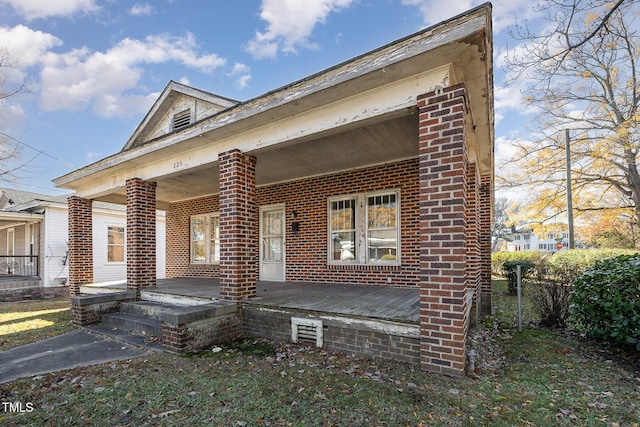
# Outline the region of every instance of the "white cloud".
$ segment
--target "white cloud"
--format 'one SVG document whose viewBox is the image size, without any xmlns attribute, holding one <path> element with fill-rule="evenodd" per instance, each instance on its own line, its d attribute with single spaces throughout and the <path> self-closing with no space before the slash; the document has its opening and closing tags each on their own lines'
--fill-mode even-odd
<svg viewBox="0 0 640 427">
<path fill-rule="evenodd" d="M 250 75 L 243 75 L 238 78 L 235 83 L 235 86 L 239 89 L 243 89 L 248 86 L 248 85 L 252 78 L 253 77 L 249 74 Z"/>
<path fill-rule="evenodd" d="M 38 64 L 45 53 L 54 47 L 61 46 L 63 43 L 60 39 L 50 34 L 39 31 L 35 31 L 23 25 L 18 25 L 12 28 L 4 27 L 0 27 L 0 49 L 6 49 L 9 54 L 9 59 L 19 68 L 27 68 Z"/>
<path fill-rule="evenodd" d="M 184 85 L 190 86 L 190 81 L 187 76 L 183 76 L 177 81 L 180 83 Z"/>
<path fill-rule="evenodd" d="M 257 31 L 255 37 L 245 45 L 245 50 L 251 54 L 255 59 L 270 58 L 275 57 L 279 51 L 286 52 L 295 52 L 300 47 L 313 49 L 318 47 L 308 40 L 316 24 L 325 22 L 328 15 L 333 12 L 338 12 L 350 5 L 355 0 L 263 0 L 260 17 L 267 22 L 267 29 L 263 32 Z"/>
<path fill-rule="evenodd" d="M 75 49 L 61 54 L 50 52 L 42 57 L 41 86 L 41 106 L 46 110 L 80 110 L 91 108 L 96 114 L 108 117 L 126 115 L 136 112 L 144 112 L 153 101 L 149 96 L 129 93 L 138 87 L 144 72 L 143 66 L 147 64 L 159 64 L 167 62 L 177 62 L 189 67 L 208 73 L 225 64 L 225 60 L 214 54 L 199 54 L 197 45 L 193 36 L 189 33 L 184 37 L 176 37 L 165 34 L 149 36 L 144 40 L 125 39 L 105 52 L 93 52 L 87 48 Z"/>
<path fill-rule="evenodd" d="M 239 63 L 235 63 L 232 69 L 232 71 L 227 74 L 231 77 L 236 77 L 235 86 L 239 89 L 243 89 L 247 87 L 252 78 L 251 71 L 250 67 L 245 64 Z"/>
<path fill-rule="evenodd" d="M 128 13 L 133 16 L 150 15 L 154 12 L 154 9 L 150 4 L 147 3 L 143 4 L 136 4 L 132 7 L 129 9 Z"/>
<path fill-rule="evenodd" d="M 450 0 L 446 2 L 446 7 L 443 7 L 441 2 L 430 0 L 402 0 L 403 5 L 415 6 L 419 8 L 422 14 L 425 24 L 430 25 L 436 24 L 468 10 L 485 2 L 485 0 Z M 494 32 L 498 32 L 515 23 L 514 18 L 517 17 L 521 19 L 529 17 L 532 12 L 532 8 L 535 4 L 528 0 L 493 0 L 493 28 Z"/>
<path fill-rule="evenodd" d="M 0 4 L 11 6 L 17 12 L 28 20 L 58 16 L 71 16 L 77 14 L 91 13 L 100 10 L 96 0 L 4 0 L 0 0 Z"/>
</svg>

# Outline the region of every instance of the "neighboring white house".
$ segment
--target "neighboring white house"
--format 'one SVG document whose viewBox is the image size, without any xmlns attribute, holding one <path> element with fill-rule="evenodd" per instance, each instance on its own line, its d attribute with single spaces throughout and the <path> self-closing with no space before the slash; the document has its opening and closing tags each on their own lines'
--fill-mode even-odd
<svg viewBox="0 0 640 427">
<path fill-rule="evenodd" d="M 52 196 L 9 189 L 0 189 L 0 276 L 39 276 L 42 286 L 49 287 L 64 286 L 68 284 L 68 216 L 67 195 L 59 196 Z M 104 203 L 95 203 L 93 209 L 93 227 L 94 279 L 96 283 L 122 280 L 126 280 L 126 213 L 123 206 Z M 166 216 L 164 211 L 157 211 L 157 278 L 165 278 L 165 220 Z"/>
<path fill-rule="evenodd" d="M 556 252 L 564 250 L 568 250 L 569 242 L 569 236 L 567 231 L 555 231 L 541 232 L 539 236 L 530 229 L 514 230 L 510 235 L 511 240 L 506 242 L 506 251 L 511 252 L 530 250 L 536 250 L 544 252 Z"/>
</svg>

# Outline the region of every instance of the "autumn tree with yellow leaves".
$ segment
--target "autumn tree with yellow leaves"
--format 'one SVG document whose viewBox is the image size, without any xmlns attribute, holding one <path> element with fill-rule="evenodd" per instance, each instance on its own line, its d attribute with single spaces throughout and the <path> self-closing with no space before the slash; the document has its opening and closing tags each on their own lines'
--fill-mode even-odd
<svg viewBox="0 0 640 427">
<path fill-rule="evenodd" d="M 517 153 L 507 166 L 499 168 L 501 186 L 528 188 L 526 212 L 530 220 L 544 223 L 566 213 L 566 189 L 565 130 L 569 130 L 574 211 L 577 223 L 601 228 L 615 225 L 620 233 L 637 233 L 637 226 L 640 222 L 640 174 L 637 163 L 640 150 L 640 85 L 639 81 L 640 43 L 639 0 L 545 0 L 538 9 L 546 18 L 551 30 L 543 34 L 533 34 L 526 25 L 518 25 L 512 35 L 524 43 L 507 58 L 507 66 L 514 81 L 525 79 L 525 100 L 539 112 L 531 131 L 535 138 L 515 142 Z M 605 233 L 610 230 L 594 230 L 594 234 Z"/>
</svg>

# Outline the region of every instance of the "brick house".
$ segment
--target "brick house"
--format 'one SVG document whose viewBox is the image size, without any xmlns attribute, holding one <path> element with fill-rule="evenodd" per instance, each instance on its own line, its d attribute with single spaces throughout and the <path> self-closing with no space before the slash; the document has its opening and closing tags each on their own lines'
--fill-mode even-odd
<svg viewBox="0 0 640 427">
<path fill-rule="evenodd" d="M 425 370 L 458 375 L 464 371 L 466 335 L 473 313 L 490 312 L 490 228 L 493 192 L 493 103 L 491 5 L 485 4 L 444 22 L 296 82 L 242 103 L 171 81 L 120 152 L 54 180 L 56 186 L 76 191 L 69 201 L 70 295 L 79 295 L 81 285 L 92 282 L 92 269 L 87 261 L 91 246 L 90 209 L 94 200 L 127 205 L 127 288 L 139 298 L 142 289 L 155 286 L 155 208 L 167 211 L 166 277 L 171 278 L 198 277 L 218 280 L 221 301 L 242 302 L 256 298 L 256 282 L 313 283 L 336 283 L 355 286 L 401 287 L 419 289 L 419 361 Z"/>
</svg>

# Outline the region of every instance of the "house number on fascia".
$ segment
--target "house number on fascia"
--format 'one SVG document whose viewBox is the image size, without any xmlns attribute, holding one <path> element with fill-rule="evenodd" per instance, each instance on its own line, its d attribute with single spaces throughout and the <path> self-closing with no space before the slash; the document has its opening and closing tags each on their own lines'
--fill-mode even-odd
<svg viewBox="0 0 640 427">
<path fill-rule="evenodd" d="M 181 161 L 177 161 L 173 163 L 173 169 L 177 169 L 182 167 L 183 166 L 183 162 Z"/>
</svg>

